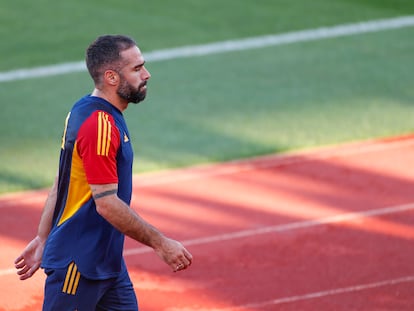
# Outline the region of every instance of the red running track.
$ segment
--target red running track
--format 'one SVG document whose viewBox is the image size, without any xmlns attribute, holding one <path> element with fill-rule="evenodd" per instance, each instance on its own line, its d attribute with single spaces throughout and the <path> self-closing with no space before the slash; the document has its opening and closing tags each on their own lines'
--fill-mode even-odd
<svg viewBox="0 0 414 311">
<path fill-rule="evenodd" d="M 414 226 L 414 165 L 414 135 L 384 140 L 357 143 L 282 156 L 278 155 L 169 172 L 136 176 L 132 207 L 167 234 L 184 242 L 194 256 L 194 263 L 188 270 L 173 274 L 151 250 L 130 240 L 126 240 L 125 255 L 136 290 L 141 310 L 174 311 L 240 310 L 244 311 L 265 310 L 414 310 Z M 0 310 L 41 310 L 44 275 L 40 270 L 31 280 L 19 281 L 13 270 L 13 260 L 35 233 L 46 191 L 39 191 L 0 196 Z"/>
</svg>

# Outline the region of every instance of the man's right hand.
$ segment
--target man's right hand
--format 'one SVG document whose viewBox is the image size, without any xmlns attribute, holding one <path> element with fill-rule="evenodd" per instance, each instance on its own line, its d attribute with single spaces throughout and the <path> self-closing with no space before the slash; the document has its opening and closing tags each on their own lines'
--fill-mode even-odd
<svg viewBox="0 0 414 311">
<path fill-rule="evenodd" d="M 28 244 L 22 253 L 15 261 L 15 268 L 18 270 L 17 273 L 20 277 L 20 280 L 25 280 L 33 276 L 33 274 L 39 269 L 41 262 L 45 243 L 38 235 Z"/>
</svg>

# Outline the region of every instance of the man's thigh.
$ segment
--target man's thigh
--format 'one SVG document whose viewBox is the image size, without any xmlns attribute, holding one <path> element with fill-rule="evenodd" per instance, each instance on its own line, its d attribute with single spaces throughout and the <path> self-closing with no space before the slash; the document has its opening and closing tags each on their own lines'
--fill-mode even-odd
<svg viewBox="0 0 414 311">
<path fill-rule="evenodd" d="M 135 294 L 131 282 L 129 287 L 126 285 L 129 278 L 126 272 L 127 279 L 123 274 L 118 279 L 98 280 L 90 280 L 83 277 L 79 272 L 75 264 L 71 263 L 67 269 L 46 270 L 47 277 L 45 287 L 45 294 L 43 307 L 43 311 L 82 311 L 105 310 L 138 310 Z"/>
<path fill-rule="evenodd" d="M 119 311 L 138 311 L 138 305 L 136 295 L 131 281 L 128 274 L 126 268 L 113 282 L 108 290 L 107 289 L 99 302 L 96 309 L 98 311 L 108 310 Z"/>
</svg>

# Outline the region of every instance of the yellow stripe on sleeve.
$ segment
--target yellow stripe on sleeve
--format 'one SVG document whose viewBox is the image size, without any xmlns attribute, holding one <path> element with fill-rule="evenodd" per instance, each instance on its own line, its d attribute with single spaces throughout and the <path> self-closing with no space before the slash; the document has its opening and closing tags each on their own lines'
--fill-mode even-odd
<svg viewBox="0 0 414 311">
<path fill-rule="evenodd" d="M 103 129 L 101 139 L 102 143 L 102 147 L 100 151 L 99 155 L 105 155 L 106 145 L 107 141 L 106 137 L 107 139 L 107 115 L 103 115 Z"/>
<path fill-rule="evenodd" d="M 98 123 L 97 144 L 97 154 L 100 155 L 101 145 L 102 127 L 102 112 L 99 112 L 98 115 Z"/>
<path fill-rule="evenodd" d="M 108 119 L 108 131 L 107 140 L 107 144 L 105 152 L 105 156 L 108 156 L 109 155 L 109 151 L 111 142 L 111 134 L 112 126 L 110 122 L 109 121 Z"/>
<path fill-rule="evenodd" d="M 109 115 L 101 111 L 99 112 L 98 113 L 98 123 L 97 144 L 97 155 L 106 156 L 108 156 L 110 147 L 112 130 L 112 126 L 109 120 Z"/>
</svg>

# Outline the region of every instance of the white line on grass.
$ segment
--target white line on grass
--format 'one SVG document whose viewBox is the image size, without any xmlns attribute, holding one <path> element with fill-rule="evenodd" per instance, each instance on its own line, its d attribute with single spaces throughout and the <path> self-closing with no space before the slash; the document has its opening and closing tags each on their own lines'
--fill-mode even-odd
<svg viewBox="0 0 414 311">
<path fill-rule="evenodd" d="M 236 40 L 231 40 L 199 45 L 195 45 L 161 50 L 145 53 L 146 60 L 151 62 L 198 56 L 208 55 L 227 52 L 247 50 L 287 44 L 353 35 L 380 31 L 414 26 L 414 16 L 404 16 L 395 18 L 348 24 L 297 31 L 279 34 L 260 36 Z M 39 67 L 28 69 L 21 69 L 3 72 L 0 72 L 0 82 L 12 81 L 31 78 L 57 75 L 85 71 L 86 69 L 84 61 L 79 61 Z"/>
<path fill-rule="evenodd" d="M 327 297 L 328 296 L 350 293 L 387 286 L 397 285 L 400 284 L 414 282 L 414 277 L 413 275 L 392 279 L 369 283 L 364 284 L 360 284 L 352 286 L 333 289 L 301 295 L 286 297 L 278 298 L 273 300 L 251 303 L 243 305 L 233 306 L 229 308 L 188 308 L 180 309 L 178 310 L 185 311 L 222 311 L 254 309 L 278 305 L 289 303 Z M 169 308 L 168 311 L 179 311 L 175 308 Z"/>
</svg>

